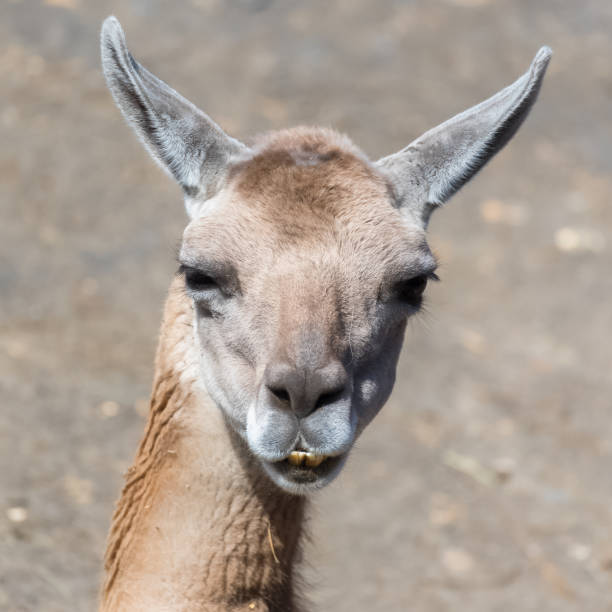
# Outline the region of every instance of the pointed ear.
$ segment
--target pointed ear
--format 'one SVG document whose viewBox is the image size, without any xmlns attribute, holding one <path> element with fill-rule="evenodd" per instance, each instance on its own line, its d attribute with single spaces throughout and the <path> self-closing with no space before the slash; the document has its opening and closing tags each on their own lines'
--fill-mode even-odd
<svg viewBox="0 0 612 612">
<path fill-rule="evenodd" d="M 426 226 L 431 212 L 446 201 L 478 172 L 514 135 L 527 116 L 537 97 L 552 51 L 547 47 L 542 47 L 536 55 L 529 70 L 515 82 L 492 97 L 430 130 L 399 152 L 379 160 L 375 165 L 391 180 L 399 206 L 405 207 L 414 218 Z"/>
<path fill-rule="evenodd" d="M 178 181 L 185 193 L 188 212 L 193 216 L 198 211 L 190 210 L 190 202 L 195 209 L 195 198 L 202 200 L 213 196 L 221 187 L 228 164 L 232 158 L 244 155 L 247 149 L 242 143 L 230 137 L 204 113 L 135 61 L 127 47 L 124 33 L 118 20 L 111 16 L 104 21 L 101 34 L 101 50 L 103 71 L 109 88 L 118 107 L 154 159 Z"/>
</svg>

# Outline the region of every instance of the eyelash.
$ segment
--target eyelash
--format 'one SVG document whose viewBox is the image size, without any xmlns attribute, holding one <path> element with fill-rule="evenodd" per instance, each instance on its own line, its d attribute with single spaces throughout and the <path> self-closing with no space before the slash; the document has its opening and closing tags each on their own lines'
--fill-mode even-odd
<svg viewBox="0 0 612 612">
<path fill-rule="evenodd" d="M 392 289 L 397 299 L 416 307 L 420 306 L 425 289 L 429 280 L 439 281 L 439 277 L 433 272 L 429 272 L 431 273 L 418 275 L 406 280 L 396 283 Z"/>
<path fill-rule="evenodd" d="M 184 275 L 186 288 L 189 291 L 196 294 L 220 288 L 214 277 L 199 269 L 183 265 L 180 265 L 178 273 Z"/>
</svg>

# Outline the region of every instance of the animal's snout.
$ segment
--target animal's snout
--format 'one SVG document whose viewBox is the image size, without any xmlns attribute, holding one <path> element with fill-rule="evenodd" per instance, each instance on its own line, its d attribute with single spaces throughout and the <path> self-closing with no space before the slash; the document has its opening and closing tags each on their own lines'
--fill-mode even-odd
<svg viewBox="0 0 612 612">
<path fill-rule="evenodd" d="M 314 364 L 300 365 L 281 359 L 269 363 L 265 370 L 263 382 L 268 396 L 268 401 L 279 407 L 285 407 L 292 410 L 298 418 L 304 418 L 320 408 L 334 403 L 343 397 L 347 388 L 348 378 L 347 371 L 340 361 L 333 357 L 329 357 Z"/>
</svg>

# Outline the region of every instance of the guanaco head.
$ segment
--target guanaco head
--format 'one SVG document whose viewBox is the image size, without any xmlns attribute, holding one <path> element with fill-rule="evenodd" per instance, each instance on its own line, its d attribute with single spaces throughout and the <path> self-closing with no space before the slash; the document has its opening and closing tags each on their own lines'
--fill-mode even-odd
<svg viewBox="0 0 612 612">
<path fill-rule="evenodd" d="M 208 392 L 251 453 L 278 486 L 296 494 L 326 485 L 339 471 L 357 437 L 383 406 L 392 389 L 407 320 L 419 310 L 428 281 L 435 278 L 436 262 L 427 245 L 426 231 L 429 215 L 473 176 L 516 132 L 536 99 L 551 53 L 547 47 L 540 49 L 527 73 L 496 95 L 431 130 L 399 152 L 373 162 L 347 138 L 329 129 L 299 128 L 267 134 L 246 145 L 228 136 L 204 113 L 136 62 L 128 50 L 121 25 L 109 16 L 102 29 L 103 70 L 117 105 L 151 154 L 182 186 L 190 221 L 184 232 L 180 260 L 185 289 L 193 304 L 195 339 L 200 357 L 199 371 Z"/>
</svg>

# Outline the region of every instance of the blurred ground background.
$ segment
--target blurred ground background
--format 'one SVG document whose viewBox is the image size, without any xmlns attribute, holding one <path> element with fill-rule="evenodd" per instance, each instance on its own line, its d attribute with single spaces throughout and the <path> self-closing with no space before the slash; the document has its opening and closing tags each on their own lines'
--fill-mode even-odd
<svg viewBox="0 0 612 612">
<path fill-rule="evenodd" d="M 442 260 L 441 283 L 430 288 L 428 313 L 410 326 L 393 399 L 362 438 L 344 474 L 315 501 L 305 575 L 314 611 L 603 611 L 612 609 L 612 102 L 612 4 L 603 0 L 430 0 L 346 1 L 202 0 L 184 1 L 2 0 L 0 16 L 0 610 L 48 612 L 94 609 L 110 513 L 143 427 L 157 333 L 165 291 L 175 267 L 174 251 L 186 220 L 178 188 L 151 162 L 114 107 L 99 68 L 98 33 L 102 18 L 113 12 L 123 22 L 131 49 L 144 64 L 198 104 L 236 137 L 299 123 L 322 123 L 347 131 L 373 158 L 395 151 L 428 128 L 499 90 L 523 72 L 542 43 L 556 51 L 537 106 L 512 144 L 432 220 L 430 241 Z"/>
</svg>

